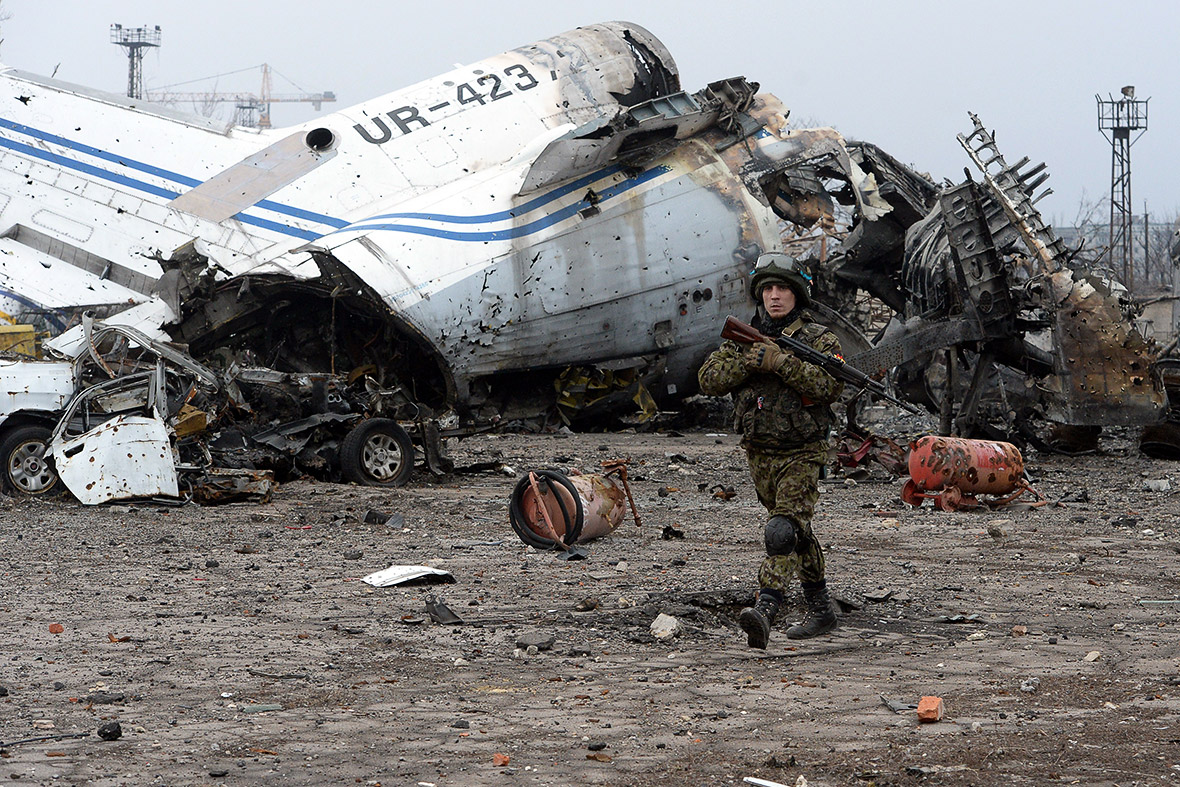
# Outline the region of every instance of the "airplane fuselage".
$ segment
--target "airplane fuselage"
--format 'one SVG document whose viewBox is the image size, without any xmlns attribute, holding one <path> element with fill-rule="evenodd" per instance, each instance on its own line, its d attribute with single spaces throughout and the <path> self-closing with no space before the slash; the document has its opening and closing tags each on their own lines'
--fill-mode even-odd
<svg viewBox="0 0 1180 787">
<path fill-rule="evenodd" d="M 443 372 L 452 403 L 462 409 L 476 380 L 514 372 L 657 356 L 667 371 L 658 395 L 692 391 L 696 363 L 714 344 L 725 314 L 748 310 L 743 280 L 757 254 L 780 245 L 777 219 L 767 200 L 739 170 L 783 143 L 782 118 L 773 97 L 760 97 L 753 115 L 768 126 L 744 142 L 744 153 L 719 151 L 709 131 L 685 137 L 638 165 L 611 164 L 564 178 L 530 190 L 524 185 L 537 154 L 562 135 L 679 88 L 674 63 L 656 39 L 637 26 L 616 23 L 587 27 L 494 57 L 296 127 L 266 131 L 229 126 L 11 70 L 0 72 L 0 244 L 0 303 L 18 311 L 23 299 L 51 314 L 65 306 L 119 305 L 148 300 L 166 259 L 193 242 L 222 279 L 268 274 L 309 281 L 320 275 L 315 256 L 328 254 L 364 282 L 396 324 L 424 344 Z M 52 292 L 31 298 L 26 283 L 35 268 L 54 274 Z"/>
</svg>

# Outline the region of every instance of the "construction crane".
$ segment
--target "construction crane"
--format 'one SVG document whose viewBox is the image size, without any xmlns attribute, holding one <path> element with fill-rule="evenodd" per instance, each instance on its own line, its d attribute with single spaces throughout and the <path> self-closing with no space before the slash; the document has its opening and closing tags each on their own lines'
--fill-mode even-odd
<svg viewBox="0 0 1180 787">
<path fill-rule="evenodd" d="M 233 103 L 235 108 L 234 122 L 242 126 L 268 129 L 272 127 L 270 105 L 274 103 L 291 102 L 311 103 L 317 111 L 324 102 L 336 102 L 335 93 L 330 91 L 315 93 L 273 93 L 271 87 L 271 68 L 264 62 L 261 66 L 262 76 L 261 89 L 257 94 L 246 92 L 175 92 L 164 88 L 148 91 L 147 96 L 150 100 L 162 103 L 172 103 L 188 101 L 204 106 L 219 103 Z"/>
</svg>

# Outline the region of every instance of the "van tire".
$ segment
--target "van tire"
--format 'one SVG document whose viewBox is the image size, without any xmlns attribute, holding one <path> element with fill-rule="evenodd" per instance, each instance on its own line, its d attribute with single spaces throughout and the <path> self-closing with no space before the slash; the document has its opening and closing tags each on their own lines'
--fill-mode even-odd
<svg viewBox="0 0 1180 787">
<path fill-rule="evenodd" d="M 362 422 L 349 432 L 341 442 L 339 453 L 341 469 L 345 479 L 365 486 L 399 487 L 407 484 L 412 471 L 414 460 L 414 449 L 410 436 L 395 420 L 382 418 L 374 418 Z"/>
<path fill-rule="evenodd" d="M 5 433 L 0 441 L 0 461 L 2 465 L 0 472 L 0 485 L 5 493 L 30 496 L 50 496 L 61 491 L 62 485 L 53 465 L 49 444 L 51 432 L 47 427 L 27 425 L 15 428 Z"/>
</svg>

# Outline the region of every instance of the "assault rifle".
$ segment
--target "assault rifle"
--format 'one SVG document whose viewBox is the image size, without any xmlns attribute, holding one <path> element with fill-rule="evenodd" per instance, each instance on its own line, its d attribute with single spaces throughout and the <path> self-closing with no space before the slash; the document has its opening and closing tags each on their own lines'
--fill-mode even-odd
<svg viewBox="0 0 1180 787">
<path fill-rule="evenodd" d="M 873 379 L 859 370 L 846 364 L 843 359 L 820 351 L 809 345 L 791 337 L 783 335 L 774 338 L 764 335 L 751 326 L 729 315 L 722 330 L 722 338 L 743 344 L 750 344 L 762 342 L 775 344 L 791 352 L 801 360 L 819 367 L 836 379 L 891 402 L 914 414 L 921 412 L 916 406 L 892 396 L 881 382 Z"/>
</svg>

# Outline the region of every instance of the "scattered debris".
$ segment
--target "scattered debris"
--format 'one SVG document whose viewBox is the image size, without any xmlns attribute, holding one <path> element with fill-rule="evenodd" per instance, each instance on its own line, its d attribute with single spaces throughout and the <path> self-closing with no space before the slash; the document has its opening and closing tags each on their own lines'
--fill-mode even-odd
<svg viewBox="0 0 1180 787">
<path fill-rule="evenodd" d="M 266 678 L 278 680 L 291 679 L 305 679 L 308 677 L 307 673 L 275 673 L 259 670 L 252 668 L 248 668 L 247 673 Z"/>
<path fill-rule="evenodd" d="M 935 696 L 923 696 L 919 701 L 917 708 L 917 716 L 920 723 L 931 723 L 940 721 L 943 717 L 944 713 L 944 704 L 942 698 Z"/>
<path fill-rule="evenodd" d="M 455 579 L 453 575 L 444 570 L 418 565 L 394 565 L 380 571 L 372 573 L 362 578 L 363 582 L 375 587 L 387 587 L 397 585 L 454 583 Z"/>
<path fill-rule="evenodd" d="M 100 690 L 91 692 L 84 698 L 88 703 L 96 705 L 108 705 L 122 703 L 125 699 L 125 694 Z"/>
<path fill-rule="evenodd" d="M 918 705 L 916 704 L 903 702 L 898 700 L 891 700 L 882 695 L 880 697 L 883 704 L 895 713 L 899 713 L 917 711 Z"/>
<path fill-rule="evenodd" d="M 660 640 L 668 640 L 680 633 L 682 629 L 682 625 L 676 617 L 668 615 L 660 612 L 650 625 L 650 630 L 653 636 Z"/>
<path fill-rule="evenodd" d="M 573 544 L 587 542 L 610 534 L 621 524 L 625 515 L 624 500 L 629 504 L 637 526 L 640 521 L 627 483 L 625 462 L 616 461 L 603 463 L 606 473 L 568 476 L 556 470 L 531 471 L 519 480 L 510 499 L 509 514 L 511 526 L 524 543 L 539 549 L 558 548 L 568 552 Z M 611 475 L 618 475 L 617 484 Z"/>
<path fill-rule="evenodd" d="M 1013 520 L 1007 519 L 995 520 L 988 523 L 986 527 L 986 532 L 994 539 L 998 540 L 1007 537 L 1007 532 L 1004 527 L 1009 527 L 1013 525 Z"/>
<path fill-rule="evenodd" d="M 555 635 L 532 632 L 520 636 L 515 640 L 516 647 L 523 649 L 527 649 L 531 647 L 535 647 L 537 651 L 548 651 L 554 646 L 556 639 Z"/>
<path fill-rule="evenodd" d="M 0 749 L 18 745 L 42 742 L 85 738 L 89 737 L 90 733 L 69 733 L 67 734 L 61 734 L 28 738 L 10 741 L 0 741 Z M 36 722 L 34 722 L 34 728 L 38 728 Z M 53 729 L 52 725 L 48 728 Z"/>
<path fill-rule="evenodd" d="M 737 493 L 734 487 L 717 484 L 710 488 L 709 491 L 714 499 L 726 501 L 730 500 L 736 497 Z"/>
<path fill-rule="evenodd" d="M 894 477 L 904 476 L 906 472 L 906 451 L 893 440 L 882 435 L 858 432 L 854 423 L 851 422 L 837 444 L 837 462 L 843 468 L 857 468 L 870 461 L 876 462 Z"/>
<path fill-rule="evenodd" d="M 432 596 L 426 600 L 426 610 L 431 620 L 436 623 L 446 625 L 463 624 L 462 619 L 454 612 L 441 600 Z"/>
<path fill-rule="evenodd" d="M 1020 686 L 1020 691 L 1024 693 L 1035 693 L 1040 685 L 1040 678 L 1033 677 L 1023 681 Z"/>
<path fill-rule="evenodd" d="M 556 553 L 556 559 L 564 561 L 573 561 L 589 559 L 589 553 L 582 547 L 575 545 L 566 550 Z"/>
<path fill-rule="evenodd" d="M 936 765 L 930 766 L 905 766 L 904 770 L 907 775 L 918 776 L 926 776 L 957 773 L 972 770 L 969 766 L 959 764 L 951 766 Z"/>
<path fill-rule="evenodd" d="M 681 540 L 685 538 L 685 532 L 672 525 L 666 525 L 661 532 L 661 539 L 666 541 L 669 540 Z"/>
<path fill-rule="evenodd" d="M 778 782 L 756 777 L 744 777 L 743 782 L 760 787 L 807 787 L 808 782 L 803 775 L 799 775 L 793 785 L 788 785 Z"/>
</svg>

